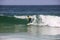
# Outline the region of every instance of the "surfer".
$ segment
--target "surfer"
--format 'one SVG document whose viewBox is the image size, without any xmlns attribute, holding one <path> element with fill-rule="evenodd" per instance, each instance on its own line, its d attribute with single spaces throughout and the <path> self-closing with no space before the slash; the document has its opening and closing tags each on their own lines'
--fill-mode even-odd
<svg viewBox="0 0 60 40">
<path fill-rule="evenodd" d="M 32 18 L 30 16 L 26 16 L 28 17 L 28 22 L 31 23 L 32 23 Z"/>
</svg>

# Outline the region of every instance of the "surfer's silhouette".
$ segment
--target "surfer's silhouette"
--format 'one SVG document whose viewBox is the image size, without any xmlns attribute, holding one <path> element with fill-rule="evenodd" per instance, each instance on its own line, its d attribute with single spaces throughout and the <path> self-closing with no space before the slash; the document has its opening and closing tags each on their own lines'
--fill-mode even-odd
<svg viewBox="0 0 60 40">
<path fill-rule="evenodd" d="M 28 22 L 31 23 L 32 23 L 32 18 L 30 16 L 26 16 L 28 17 Z"/>
</svg>

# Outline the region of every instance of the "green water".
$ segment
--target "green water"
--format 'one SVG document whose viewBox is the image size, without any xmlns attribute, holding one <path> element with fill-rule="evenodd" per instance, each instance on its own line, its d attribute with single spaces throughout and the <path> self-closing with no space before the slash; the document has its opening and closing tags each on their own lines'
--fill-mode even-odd
<svg viewBox="0 0 60 40">
<path fill-rule="evenodd" d="M 27 19 L 18 19 L 13 17 L 1 16 L 0 17 L 0 33 L 5 32 L 9 33 L 10 32 L 14 33 L 15 32 L 27 32 L 27 25 L 26 24 L 28 23 Z"/>
</svg>

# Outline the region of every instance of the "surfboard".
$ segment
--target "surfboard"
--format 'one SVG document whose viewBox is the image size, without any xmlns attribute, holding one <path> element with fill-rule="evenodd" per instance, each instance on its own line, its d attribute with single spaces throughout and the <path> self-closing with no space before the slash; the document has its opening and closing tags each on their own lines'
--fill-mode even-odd
<svg viewBox="0 0 60 40">
<path fill-rule="evenodd" d="M 29 23 L 26 25 L 37 25 L 39 24 Z"/>
<path fill-rule="evenodd" d="M 48 25 L 46 24 L 41 24 L 31 23 L 26 24 L 29 25 L 41 25 L 39 26 L 44 25 Z"/>
<path fill-rule="evenodd" d="M 34 25 L 32 23 L 28 23 L 27 25 Z"/>
</svg>

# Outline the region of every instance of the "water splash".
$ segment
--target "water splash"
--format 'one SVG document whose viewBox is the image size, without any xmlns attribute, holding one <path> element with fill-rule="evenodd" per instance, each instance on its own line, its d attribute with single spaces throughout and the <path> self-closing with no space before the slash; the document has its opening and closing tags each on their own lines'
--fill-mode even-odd
<svg viewBox="0 0 60 40">
<path fill-rule="evenodd" d="M 57 27 L 58 26 L 59 28 L 60 24 L 60 17 L 56 16 L 46 15 L 34 15 L 34 21 L 32 23 L 36 25 L 36 24 L 41 25 L 41 24 L 51 26 L 56 26 Z"/>
</svg>

